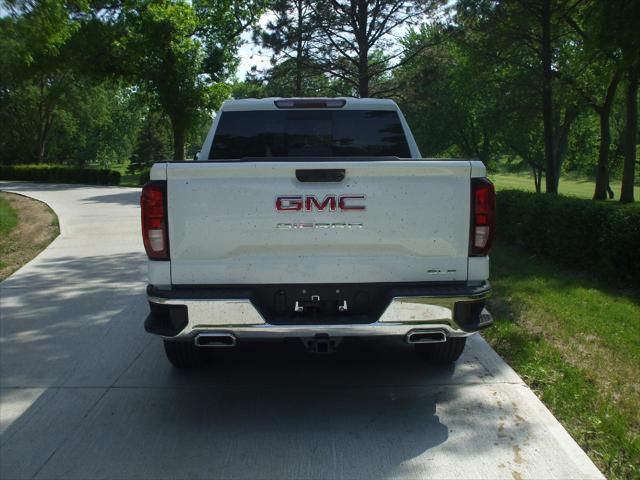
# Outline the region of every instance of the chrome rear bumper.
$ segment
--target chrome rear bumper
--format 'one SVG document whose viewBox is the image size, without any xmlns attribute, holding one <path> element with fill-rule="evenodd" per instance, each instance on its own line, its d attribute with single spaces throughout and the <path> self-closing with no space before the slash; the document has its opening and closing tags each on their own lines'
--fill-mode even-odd
<svg viewBox="0 0 640 480">
<path fill-rule="evenodd" d="M 401 296 L 393 297 L 383 314 L 374 323 L 342 324 L 307 324 L 285 325 L 269 323 L 248 298 L 203 298 L 202 294 L 182 294 L 173 290 L 164 292 L 152 287 L 148 288 L 148 299 L 152 312 L 144 324 L 148 332 L 174 339 L 192 339 L 203 333 L 228 333 L 238 338 L 266 338 L 311 337 L 318 335 L 327 335 L 333 337 L 356 336 L 405 336 L 416 330 L 441 330 L 451 337 L 467 336 L 492 324 L 494 319 L 484 306 L 484 301 L 491 293 L 490 285 L 486 281 L 484 284 L 455 289 L 455 295 L 438 295 L 437 291 L 429 295 Z"/>
</svg>

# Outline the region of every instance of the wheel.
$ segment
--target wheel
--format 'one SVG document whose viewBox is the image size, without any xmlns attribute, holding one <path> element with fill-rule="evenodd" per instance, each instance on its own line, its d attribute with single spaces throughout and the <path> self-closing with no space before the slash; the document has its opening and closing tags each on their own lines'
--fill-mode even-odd
<svg viewBox="0 0 640 480">
<path fill-rule="evenodd" d="M 436 343 L 429 343 L 415 344 L 416 351 L 420 356 L 423 359 L 431 363 L 442 364 L 454 363 L 461 355 L 464 349 L 467 337 L 449 337 L 446 342 Z"/>
<path fill-rule="evenodd" d="M 186 341 L 176 341 L 164 340 L 164 347 L 167 358 L 172 364 L 175 367 L 179 369 L 191 369 L 199 367 L 205 364 L 207 358 L 206 353 L 202 348 L 196 347 L 194 343 Z"/>
</svg>

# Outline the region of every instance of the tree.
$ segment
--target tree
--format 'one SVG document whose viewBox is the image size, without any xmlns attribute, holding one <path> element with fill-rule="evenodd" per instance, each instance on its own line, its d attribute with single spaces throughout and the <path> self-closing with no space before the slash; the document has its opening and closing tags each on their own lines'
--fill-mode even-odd
<svg viewBox="0 0 640 480">
<path fill-rule="evenodd" d="M 603 99 L 600 105 L 586 95 L 587 101 L 598 114 L 601 127 L 598 166 L 594 199 L 601 200 L 606 199 L 606 190 L 610 190 L 609 185 L 608 157 L 610 142 L 610 116 L 617 87 L 622 80 L 626 80 L 626 120 L 625 159 L 623 175 L 621 202 L 634 202 L 633 191 L 635 175 L 637 133 L 637 106 L 638 72 L 640 65 L 640 39 L 637 33 L 637 19 L 640 15 L 640 5 L 636 2 L 630 2 L 623 0 L 615 0 L 604 2 L 592 0 L 576 10 L 577 16 L 566 15 L 565 19 L 585 43 L 587 49 L 597 53 L 600 58 L 585 59 L 584 65 L 604 64 L 604 76 L 609 79 Z M 589 86 L 599 85 L 597 76 L 589 79 Z"/>
<path fill-rule="evenodd" d="M 621 0 L 613 0 L 606 4 L 604 25 L 615 25 L 615 29 L 606 29 L 602 31 L 602 35 L 606 40 L 617 44 L 621 52 L 622 60 L 625 72 L 626 89 L 625 94 L 625 107 L 626 111 L 624 163 L 620 201 L 624 203 L 634 202 L 634 196 L 635 174 L 637 158 L 638 126 L 638 88 L 640 73 L 640 37 L 638 33 L 638 18 L 640 18 L 640 3 Z"/>
<path fill-rule="evenodd" d="M 423 154 L 433 156 L 437 155 L 475 157 L 487 164 L 494 159 L 498 145 L 496 140 L 500 116 L 496 99 L 503 93 L 497 88 L 498 84 L 483 64 L 476 62 L 459 40 L 457 33 L 438 26 L 423 26 L 420 31 L 409 32 L 403 40 L 407 51 L 413 51 L 416 46 L 430 44 L 434 46 L 422 50 L 412 61 L 401 66 L 394 71 L 394 81 L 398 83 L 397 94 L 398 100 L 413 129 L 414 134 Z"/>
<path fill-rule="evenodd" d="M 74 53 L 69 47 L 70 41 L 81 25 L 72 14 L 84 7 L 81 3 L 42 0 L 38 2 L 9 2 L 10 15 L 0 19 L 3 34 L 0 38 L 0 67 L 3 73 L 0 100 L 5 107 L 0 115 L 3 129 L 13 135 L 24 138 L 28 146 L 23 158 L 40 162 L 45 160 L 51 132 L 57 110 L 68 90 L 76 81 L 73 58 Z M 16 102 L 16 98 L 22 98 L 26 103 Z"/>
<path fill-rule="evenodd" d="M 55 122 L 52 128 L 48 152 L 49 158 L 59 162 L 70 163 L 80 166 L 94 163 L 106 168 L 114 164 L 124 163 L 131 157 L 142 118 L 143 111 L 134 92 L 125 85 L 120 83 L 104 82 L 97 84 L 91 79 L 79 76 L 66 93 L 63 103 L 58 108 Z"/>
<path fill-rule="evenodd" d="M 161 113 L 151 110 L 146 115 L 144 122 L 139 131 L 136 141 L 136 145 L 131 164 L 131 169 L 133 173 L 139 170 L 150 167 L 154 162 L 165 160 L 168 156 L 170 145 L 170 129 Z"/>
<path fill-rule="evenodd" d="M 528 87 L 539 99 L 538 112 L 542 119 L 545 166 L 545 186 L 548 193 L 557 193 L 559 178 L 571 123 L 577 118 L 580 109 L 577 101 L 565 91 L 556 93 L 555 84 L 573 56 L 566 53 L 571 51 L 575 39 L 571 37 L 571 30 L 564 19 L 581 3 L 575 0 L 542 0 L 536 3 L 525 0 L 462 0 L 457 4 L 455 20 L 462 28 L 472 29 L 477 35 L 478 42 L 469 46 L 483 56 L 490 67 L 510 66 L 528 74 Z"/>
<path fill-rule="evenodd" d="M 187 129 L 193 124 L 200 109 L 209 107 L 207 96 L 207 83 L 200 75 L 202 71 L 203 55 L 200 42 L 195 38 L 198 22 L 192 7 L 187 3 L 162 0 L 138 2 L 135 7 L 124 11 L 124 20 L 127 27 L 127 33 L 123 40 L 121 53 L 123 62 L 131 78 L 151 93 L 170 119 L 173 133 L 174 160 L 183 160 L 185 156 L 184 146 Z"/>
<path fill-rule="evenodd" d="M 198 124 L 201 113 L 219 107 L 221 88 L 216 82 L 223 81 L 230 71 L 229 67 L 240 40 L 240 35 L 256 18 L 261 9 L 262 2 L 221 2 L 214 0 L 199 0 L 190 4 L 182 0 L 138 0 L 125 5 L 120 19 L 126 27 L 126 33 L 120 41 L 119 57 L 127 76 L 147 90 L 170 119 L 173 135 L 173 160 L 183 160 L 185 156 L 185 143 L 189 129 Z"/>
<path fill-rule="evenodd" d="M 626 118 L 625 160 L 623 175 L 621 201 L 626 202 L 633 201 L 633 189 L 635 174 L 637 131 L 637 105 L 638 71 L 640 67 L 640 39 L 637 33 L 637 19 L 640 15 L 640 5 L 636 2 L 617 0 L 602 2 L 591 0 L 564 14 L 564 19 L 577 34 L 591 57 L 582 60 L 582 72 L 596 72 L 589 77 L 586 88 L 578 88 L 588 103 L 597 113 L 600 123 L 600 143 L 594 200 L 605 200 L 608 192 L 612 196 L 609 184 L 609 152 L 611 140 L 610 118 L 617 87 L 625 75 L 627 85 L 626 94 L 627 120 Z M 604 93 L 600 103 L 587 93 L 589 88 L 598 90 L 599 86 Z M 607 79 L 604 88 L 600 87 L 603 79 Z"/>
<path fill-rule="evenodd" d="M 604 98 L 602 103 L 598 104 L 594 102 L 590 103 L 598 115 L 600 126 L 600 137 L 595 189 L 593 199 L 596 200 L 605 200 L 611 190 L 609 184 L 610 180 L 609 169 L 609 151 L 611 142 L 610 119 L 611 111 L 615 94 L 620 80 L 620 73 L 616 70 L 610 80 L 605 92 Z"/>
<path fill-rule="evenodd" d="M 313 72 L 309 53 L 310 43 L 317 31 L 317 26 L 313 23 L 312 8 L 307 0 L 275 0 L 268 9 L 274 18 L 268 22 L 265 30 L 260 35 L 262 45 L 272 50 L 273 54 L 271 61 L 273 67 L 271 74 L 272 80 L 293 78 L 292 96 L 304 96 L 304 79 L 308 76 L 317 75 Z M 287 68 L 279 68 L 283 63 Z M 279 73 L 286 73 L 278 77 Z"/>
<path fill-rule="evenodd" d="M 616 92 L 622 76 L 621 54 L 617 45 L 607 33 L 608 29 L 615 29 L 617 25 L 609 24 L 610 18 L 608 11 L 610 3 L 591 0 L 583 3 L 572 12 L 566 12 L 564 19 L 576 35 L 576 54 L 580 60 L 576 63 L 579 68 L 573 73 L 560 75 L 560 80 L 580 94 L 584 101 L 597 114 L 600 127 L 598 155 L 594 200 L 606 200 L 608 196 L 612 197 L 613 193 L 609 185 L 610 175 L 609 157 L 611 141 L 610 119 Z"/>
<path fill-rule="evenodd" d="M 443 2 L 439 0 L 424 0 L 419 2 L 399 0 L 326 0 L 318 2 L 309 2 L 313 9 L 314 21 L 320 32 L 315 38 L 310 50 L 318 67 L 324 72 L 341 80 L 350 90 L 347 94 L 354 92 L 361 97 L 387 94 L 384 88 L 370 89 L 371 82 L 412 59 L 425 45 L 418 46 L 411 53 L 394 42 L 394 33 L 434 14 Z"/>
</svg>

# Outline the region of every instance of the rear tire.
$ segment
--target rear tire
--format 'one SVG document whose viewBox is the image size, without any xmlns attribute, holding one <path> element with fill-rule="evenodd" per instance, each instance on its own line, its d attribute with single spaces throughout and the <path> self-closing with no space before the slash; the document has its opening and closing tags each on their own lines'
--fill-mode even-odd
<svg viewBox="0 0 640 480">
<path fill-rule="evenodd" d="M 193 342 L 185 341 L 176 341 L 164 340 L 164 347 L 166 356 L 173 366 L 179 369 L 194 369 L 203 366 L 206 362 L 206 353 L 203 349 L 196 347 Z"/>
<path fill-rule="evenodd" d="M 436 343 L 431 343 L 415 344 L 415 350 L 422 359 L 430 363 L 439 364 L 447 364 L 452 363 L 459 359 L 465 347 L 467 337 L 449 337 L 446 342 Z"/>
</svg>

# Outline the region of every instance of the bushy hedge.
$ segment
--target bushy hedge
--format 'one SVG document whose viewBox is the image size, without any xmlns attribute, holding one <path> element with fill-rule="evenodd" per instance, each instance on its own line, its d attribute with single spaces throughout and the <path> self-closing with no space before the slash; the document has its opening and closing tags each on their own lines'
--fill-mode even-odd
<svg viewBox="0 0 640 480">
<path fill-rule="evenodd" d="M 527 250 L 553 260 L 566 266 L 588 270 L 602 277 L 640 288 L 640 208 L 636 205 L 621 205 L 616 202 L 599 202 L 569 197 L 540 194 L 511 190 L 497 192 L 497 239 L 522 246 Z"/>
<path fill-rule="evenodd" d="M 41 182 L 74 183 L 102 185 L 119 185 L 120 181 L 120 173 L 116 171 L 110 170 L 52 165 L 0 165 L 0 179 L 5 180 L 20 180 Z"/>
<path fill-rule="evenodd" d="M 139 175 L 139 184 L 142 186 L 148 182 L 150 181 L 150 174 L 151 168 L 144 168 Z"/>
</svg>

